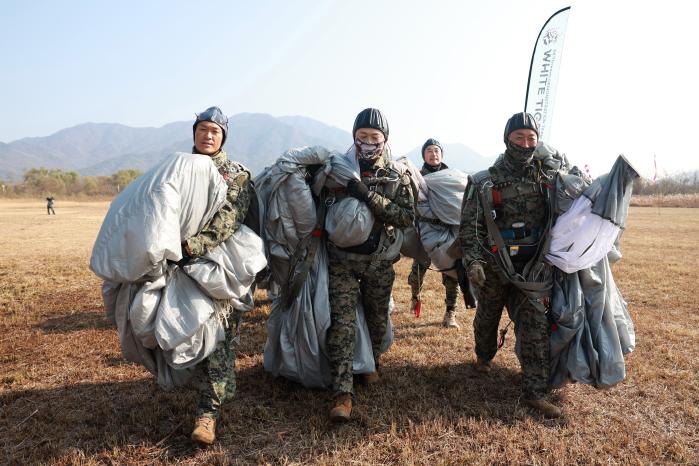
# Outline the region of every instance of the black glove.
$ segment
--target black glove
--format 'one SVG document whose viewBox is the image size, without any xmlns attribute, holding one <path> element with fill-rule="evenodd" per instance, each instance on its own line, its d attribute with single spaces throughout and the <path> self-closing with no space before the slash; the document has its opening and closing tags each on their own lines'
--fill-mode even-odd
<svg viewBox="0 0 699 466">
<path fill-rule="evenodd" d="M 182 258 L 178 261 L 167 260 L 168 263 L 178 265 L 179 267 L 183 267 L 189 263 L 193 258 L 193 256 L 189 255 L 189 254 L 186 247 L 186 243 L 182 243 L 181 250 L 181 252 Z"/>
<path fill-rule="evenodd" d="M 477 299 L 475 295 L 475 292 L 468 279 L 466 270 L 461 259 L 455 260 L 455 266 L 457 274 L 457 279 L 463 295 L 465 306 L 467 308 L 476 308 L 477 304 Z"/>
<path fill-rule="evenodd" d="M 348 194 L 355 198 L 364 202 L 368 202 L 370 197 L 370 192 L 367 186 L 361 181 L 352 179 L 348 182 L 347 186 L 347 190 Z"/>
</svg>

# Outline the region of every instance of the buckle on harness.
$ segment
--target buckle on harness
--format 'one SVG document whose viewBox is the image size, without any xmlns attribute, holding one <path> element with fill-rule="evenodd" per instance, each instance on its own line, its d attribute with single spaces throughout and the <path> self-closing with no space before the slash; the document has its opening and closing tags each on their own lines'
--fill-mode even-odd
<svg viewBox="0 0 699 466">
<path fill-rule="evenodd" d="M 384 168 L 378 168 L 375 173 L 374 175 L 376 178 L 387 177 L 390 175 L 390 171 Z"/>
</svg>

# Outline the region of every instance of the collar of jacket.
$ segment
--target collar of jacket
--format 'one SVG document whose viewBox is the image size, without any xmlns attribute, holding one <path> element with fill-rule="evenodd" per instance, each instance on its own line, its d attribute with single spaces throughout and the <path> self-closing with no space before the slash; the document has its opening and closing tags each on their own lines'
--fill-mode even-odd
<svg viewBox="0 0 699 466">
<path fill-rule="evenodd" d="M 429 173 L 433 173 L 445 169 L 450 168 L 444 163 L 439 163 L 441 164 L 435 167 L 430 165 L 425 162 L 423 166 L 421 171 L 424 171 L 423 174 Z"/>
<path fill-rule="evenodd" d="M 222 167 L 221 166 L 227 161 L 227 155 L 225 151 L 221 149 L 220 151 L 215 154 L 210 156 L 211 159 L 217 169 Z"/>
<path fill-rule="evenodd" d="M 378 157 L 371 166 L 362 169 L 361 162 L 359 165 L 362 176 L 364 176 L 364 172 L 370 172 L 371 176 L 378 168 L 385 168 L 388 164 L 385 151 Z"/>
</svg>

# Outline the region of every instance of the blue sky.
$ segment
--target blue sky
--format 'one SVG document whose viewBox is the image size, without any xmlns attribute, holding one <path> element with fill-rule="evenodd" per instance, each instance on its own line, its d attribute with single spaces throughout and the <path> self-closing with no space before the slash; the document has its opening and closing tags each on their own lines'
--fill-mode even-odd
<svg viewBox="0 0 699 466">
<path fill-rule="evenodd" d="M 5 67 L 0 75 L 0 141 L 9 142 L 26 136 L 45 136 L 63 128 L 86 122 L 115 122 L 135 126 L 160 126 L 171 121 L 192 119 L 193 113 L 215 103 L 227 113 L 263 112 L 275 115 L 304 115 L 350 131 L 355 114 L 369 105 L 383 109 L 390 121 L 393 152 L 405 153 L 432 136 L 445 143 L 463 142 L 485 156 L 502 152 L 502 132 L 506 119 L 523 106 L 532 47 L 542 24 L 552 13 L 572 2 L 499 0 L 489 1 L 333 1 L 323 0 L 186 2 L 182 1 L 5 1 L 0 19 L 0 56 Z M 579 165 L 589 164 L 594 174 L 607 171 L 618 153 L 624 152 L 646 176 L 652 176 L 653 153 L 662 172 L 699 168 L 695 144 L 688 140 L 697 126 L 692 117 L 698 107 L 695 23 L 699 7 L 688 1 L 645 2 L 588 0 L 572 3 L 550 141 Z"/>
</svg>

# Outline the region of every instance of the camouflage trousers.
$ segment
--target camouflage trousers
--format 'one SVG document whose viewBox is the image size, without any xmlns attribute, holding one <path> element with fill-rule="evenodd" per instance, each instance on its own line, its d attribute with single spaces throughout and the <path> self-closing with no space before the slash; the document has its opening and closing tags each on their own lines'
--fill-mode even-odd
<svg viewBox="0 0 699 466">
<path fill-rule="evenodd" d="M 353 365 L 356 330 L 356 301 L 361 298 L 372 344 L 372 350 L 377 367 L 382 341 L 387 329 L 390 296 L 395 276 L 393 261 L 378 261 L 374 267 L 370 267 L 371 261 L 337 260 L 331 258 L 329 264 L 329 290 L 331 323 L 327 334 L 326 347 L 331 365 L 332 384 L 335 395 L 342 393 L 353 393 Z"/>
<path fill-rule="evenodd" d="M 520 362 L 522 369 L 522 394 L 527 399 L 542 399 L 548 390 L 550 349 L 549 345 L 550 327 L 546 314 L 537 310 L 519 290 L 493 269 L 494 265 L 489 263 L 484 266 L 486 281 L 478 293 L 478 302 L 474 322 L 475 350 L 478 357 L 486 361 L 492 360 L 498 349 L 498 328 L 503 309 L 506 305 L 511 314 L 517 313 L 515 333 L 519 338 L 518 344 L 520 348 Z"/>
<path fill-rule="evenodd" d="M 424 265 L 414 260 L 412 266 L 411 271 L 408 277 L 408 282 L 411 287 L 412 293 L 412 298 L 417 298 L 423 283 L 425 274 L 427 272 L 429 265 Z M 442 273 L 442 282 L 445 289 L 445 304 L 447 309 L 455 309 L 458 293 L 458 281 L 447 274 Z"/>
<path fill-rule="evenodd" d="M 228 318 L 228 324 L 225 329 L 225 339 L 217 344 L 213 353 L 199 364 L 195 382 L 198 394 L 197 416 L 211 417 L 215 419 L 219 417 L 221 407 L 225 401 L 233 397 L 236 389 L 235 364 L 236 349 L 239 343 L 239 329 L 241 314 L 234 310 Z"/>
</svg>

